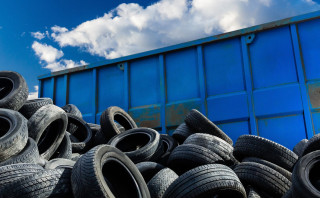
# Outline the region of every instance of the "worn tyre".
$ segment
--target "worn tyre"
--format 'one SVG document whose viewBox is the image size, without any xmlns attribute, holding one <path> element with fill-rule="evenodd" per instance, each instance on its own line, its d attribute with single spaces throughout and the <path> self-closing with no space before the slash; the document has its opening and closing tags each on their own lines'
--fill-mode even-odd
<svg viewBox="0 0 320 198">
<path fill-rule="evenodd" d="M 229 143 L 231 146 L 233 143 L 230 137 L 229 137 L 218 127 L 205 116 L 197 110 L 196 109 L 192 109 L 186 116 L 185 118 L 185 122 L 187 125 L 198 133 L 205 133 L 213 135 L 218 137 Z"/>
<path fill-rule="evenodd" d="M 189 144 L 184 145 L 184 144 L 175 148 L 171 154 L 168 160 L 168 167 L 169 167 L 179 175 L 180 175 L 198 166 L 209 164 L 220 163 L 224 163 L 223 159 L 219 156 L 208 149 L 205 148 L 201 146 Z"/>
<path fill-rule="evenodd" d="M 20 179 L 34 174 L 39 172 L 43 170 L 44 169 L 40 166 L 36 164 L 22 163 L 18 163 L 20 164 L 12 164 L 0 167 L 0 192 L 8 185 Z"/>
<path fill-rule="evenodd" d="M 66 132 L 62 141 L 56 151 L 51 157 L 50 159 L 58 158 L 71 159 L 72 153 L 72 148 L 71 144 L 70 135 L 68 132 Z"/>
<path fill-rule="evenodd" d="M 296 164 L 293 171 L 292 178 L 292 185 L 293 197 L 298 198 L 306 198 L 304 197 L 313 198 L 320 197 L 320 186 L 318 185 L 320 177 L 319 171 L 320 167 L 320 151 L 315 151 L 310 153 L 309 153 L 301 158 Z"/>
<path fill-rule="evenodd" d="M 181 123 L 173 133 L 172 136 L 179 144 L 183 144 L 183 143 L 187 138 L 188 137 L 194 133 L 196 133 L 193 130 L 184 123 L 182 123 L 182 125 Z"/>
<path fill-rule="evenodd" d="M 139 171 L 130 159 L 118 149 L 108 145 L 101 145 L 95 147 L 82 156 L 76 163 L 72 172 L 72 189 L 75 197 L 80 198 L 112 197 L 128 197 L 133 198 L 137 197 L 142 198 L 151 198 L 146 184 L 142 176 Z"/>
<path fill-rule="evenodd" d="M 2 162 L 8 159 L 12 156 L 18 154 L 24 148 L 26 144 L 28 139 L 28 135 L 27 120 L 18 112 L 12 110 L 6 109 L 0 109 L 0 162 Z"/>
<path fill-rule="evenodd" d="M 292 173 L 285 169 L 271 162 L 261 159 L 253 157 L 247 157 L 249 158 L 245 158 L 241 161 L 244 162 L 253 162 L 257 163 L 262 164 L 271 168 L 278 172 L 284 176 L 290 181 L 291 181 L 292 175 Z"/>
<path fill-rule="evenodd" d="M 119 124 L 125 128 L 125 130 L 134 129 L 132 128 L 137 128 L 136 124 L 129 114 L 128 114 L 122 109 L 118 107 L 114 106 L 112 106 L 105 110 L 101 115 L 100 121 L 102 134 L 103 132 L 108 140 L 110 139 L 116 135 L 121 133 L 120 129 L 118 128 L 118 124 Z"/>
<path fill-rule="evenodd" d="M 152 198 L 162 198 L 164 194 L 167 189 L 178 177 L 178 176 L 175 172 L 168 168 L 165 168 L 161 170 L 156 174 L 155 174 L 147 184 L 150 194 Z"/>
<path fill-rule="evenodd" d="M 45 169 L 59 169 L 64 168 L 62 169 L 67 168 L 72 169 L 75 163 L 76 162 L 68 159 L 60 158 L 56 158 L 54 159 L 53 159 L 49 161 L 45 164 Z"/>
<path fill-rule="evenodd" d="M 234 171 L 238 176 L 241 181 L 244 185 L 250 185 L 254 187 L 258 190 L 264 191 L 268 194 L 275 198 L 281 198 L 289 189 L 291 185 L 291 182 L 281 174 L 273 169 L 267 166 L 253 162 L 243 162 L 235 167 Z"/>
<path fill-rule="evenodd" d="M 50 104 L 53 104 L 53 102 L 51 98 L 36 98 L 38 99 L 27 100 L 24 105 L 23 105 L 19 111 L 24 117 L 28 119 L 39 109 L 43 106 Z"/>
<path fill-rule="evenodd" d="M 186 197 L 190 198 L 207 197 L 219 197 L 246 198 L 246 193 L 244 188 L 236 174 L 232 170 L 226 166 L 219 164 L 210 164 L 208 165 L 200 166 L 193 169 L 185 173 L 175 180 L 169 187 L 166 191 L 163 197 L 166 198 L 175 198 Z"/>
<path fill-rule="evenodd" d="M 148 128 L 142 128 L 137 128 L 126 131 L 115 136 L 110 140 L 108 144 L 117 148 L 126 154 L 134 163 L 138 163 L 144 161 L 148 161 L 154 154 L 158 146 L 160 138 L 160 136 L 158 132 L 152 129 Z"/>
<path fill-rule="evenodd" d="M 234 156 L 240 161 L 246 157 L 254 157 L 266 160 L 278 165 L 283 168 L 287 170 L 292 171 L 293 167 L 297 160 L 298 156 L 290 150 L 283 146 L 270 140 L 258 136 L 250 135 L 241 135 L 237 140 L 234 147 Z"/>
<path fill-rule="evenodd" d="M 184 142 L 184 144 L 192 144 L 201 146 L 206 148 L 210 150 L 220 156 L 226 163 L 226 165 L 232 165 L 238 163 L 236 159 L 234 158 L 233 153 L 233 147 L 222 139 L 212 135 L 208 134 L 199 133 L 195 133 L 187 138 Z"/>
<path fill-rule="evenodd" d="M 302 156 L 306 146 L 308 144 L 308 140 L 307 139 L 303 139 L 300 141 L 294 146 L 293 151 L 293 152 L 297 154 L 297 156 L 300 156 L 298 157 Z"/>
<path fill-rule="evenodd" d="M 72 152 L 75 153 L 83 153 L 90 149 L 93 139 L 91 130 L 87 123 L 82 119 L 72 114 L 68 113 L 67 112 L 68 120 L 68 124 L 67 131 L 69 131 L 71 135 L 72 135 L 80 142 L 73 142 L 71 143 L 72 147 Z M 70 132 L 70 127 L 71 125 L 76 126 L 74 131 L 72 132 Z"/>
<path fill-rule="evenodd" d="M 60 108 L 54 105 L 47 105 L 42 107 L 29 119 L 28 123 L 29 137 L 33 138 L 37 143 L 40 154 L 43 158 L 48 160 L 52 156 L 59 146 L 64 136 L 67 127 L 68 119 L 66 113 Z"/>
<path fill-rule="evenodd" d="M 305 145 L 304 149 L 302 153 L 302 157 L 303 156 L 311 152 L 318 150 L 320 150 L 320 134 L 316 134 L 318 135 L 315 135 L 311 138 L 310 139 Z"/>
<path fill-rule="evenodd" d="M 18 111 L 23 105 L 27 99 L 28 95 L 28 88 L 25 80 L 21 75 L 16 72 L 8 71 L 0 71 L 0 86 L 1 84 L 0 91 L 0 108 L 12 109 L 13 110 Z"/>
<path fill-rule="evenodd" d="M 78 107 L 72 104 L 68 104 L 62 107 L 61 108 L 67 113 L 73 114 L 74 115 L 80 118 L 82 118 L 82 114 L 78 108 L 76 108 Z"/>
<path fill-rule="evenodd" d="M 39 163 L 40 159 L 38 148 L 36 143 L 32 138 L 28 138 L 28 141 L 24 149 L 19 153 L 0 163 L 0 166 L 8 165 L 11 164 L 26 163 L 36 164 Z"/>
<path fill-rule="evenodd" d="M 145 162 L 141 162 L 137 164 L 136 165 L 136 166 L 143 177 L 146 183 L 148 183 L 152 177 L 158 173 L 161 170 L 165 168 L 164 166 L 155 162 L 151 162 L 147 161 Z"/>
<path fill-rule="evenodd" d="M 157 150 L 152 158 L 153 160 L 164 165 L 166 165 L 169 157 L 172 151 L 178 146 L 178 142 L 172 137 L 166 134 L 161 134 L 160 137 L 160 142 Z"/>
<path fill-rule="evenodd" d="M 261 196 L 259 194 L 254 188 L 250 187 L 249 188 L 248 193 L 246 194 L 248 194 L 247 198 L 261 198 Z"/>
<path fill-rule="evenodd" d="M 9 198 L 13 198 L 17 197 L 22 198 L 30 198 L 39 197 L 37 198 L 53 197 L 68 198 L 72 197 L 71 184 L 70 180 L 71 174 L 71 169 L 56 169 L 52 170 L 44 170 L 40 172 L 34 174 L 27 177 L 22 178 L 12 183 L 5 188 L 3 192 L 4 197 Z"/>
</svg>

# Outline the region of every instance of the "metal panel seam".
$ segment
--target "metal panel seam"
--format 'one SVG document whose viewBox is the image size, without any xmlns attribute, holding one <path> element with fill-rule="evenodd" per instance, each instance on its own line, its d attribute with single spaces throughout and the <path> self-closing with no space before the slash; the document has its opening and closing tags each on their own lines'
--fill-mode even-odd
<svg viewBox="0 0 320 198">
<path fill-rule="evenodd" d="M 97 75 L 97 70 L 96 68 L 92 70 L 93 78 L 92 85 L 93 93 L 92 108 L 92 112 L 94 123 L 96 123 L 96 119 L 97 107 L 98 103 L 97 98 L 97 80 L 98 82 Z"/>
<path fill-rule="evenodd" d="M 128 62 L 125 62 L 124 65 L 124 110 L 128 112 L 129 110 L 130 103 L 129 98 L 129 90 L 130 92 L 129 87 L 129 66 Z"/>
<path fill-rule="evenodd" d="M 55 77 L 52 77 L 51 82 L 51 87 L 52 91 L 51 89 L 52 93 L 51 91 L 51 97 L 53 101 L 54 105 L 55 104 L 55 100 L 56 102 L 55 97 L 55 86 L 56 88 L 55 83 Z"/>
<path fill-rule="evenodd" d="M 203 49 L 201 45 L 198 45 L 197 48 L 197 56 L 199 75 L 199 79 L 201 102 L 201 112 L 208 116 L 207 107 L 206 96 L 207 98 L 206 91 L 206 82 L 205 69 L 203 55 Z"/>
<path fill-rule="evenodd" d="M 66 73 L 64 76 L 64 82 L 66 94 L 65 92 L 66 95 L 65 96 L 65 105 L 68 104 L 69 100 L 69 85 L 68 76 Z"/>
<path fill-rule="evenodd" d="M 159 60 L 160 78 L 160 88 L 161 106 L 161 113 L 160 118 L 161 116 L 161 121 L 162 133 L 165 134 L 166 132 L 166 120 L 165 116 L 166 100 L 166 92 L 165 75 L 164 55 L 162 54 L 160 54 L 159 56 Z"/>
<path fill-rule="evenodd" d="M 42 80 L 39 80 L 38 94 L 38 98 L 41 98 L 43 94 L 42 87 Z"/>
<path fill-rule="evenodd" d="M 259 135 L 257 127 L 256 119 L 254 111 L 253 96 L 253 89 L 250 65 L 250 56 L 248 46 L 246 39 L 246 36 L 241 36 L 241 44 L 242 48 L 243 62 L 245 77 L 246 90 L 248 95 L 248 106 L 250 122 L 250 131 L 252 135 Z"/>
<path fill-rule="evenodd" d="M 306 88 L 305 73 L 303 69 L 303 64 L 301 47 L 299 37 L 297 26 L 296 24 L 291 24 L 290 27 L 294 53 L 296 66 L 298 75 L 298 77 L 300 88 L 302 100 L 304 112 L 304 116 L 307 133 L 307 138 L 311 138 L 314 134 L 313 125 L 311 117 L 311 113 L 308 101 L 307 95 L 308 93 Z"/>
</svg>

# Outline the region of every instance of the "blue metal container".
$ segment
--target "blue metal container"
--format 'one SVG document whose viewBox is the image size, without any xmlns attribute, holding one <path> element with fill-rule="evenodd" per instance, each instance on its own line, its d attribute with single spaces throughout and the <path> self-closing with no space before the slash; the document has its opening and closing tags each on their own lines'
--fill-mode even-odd
<svg viewBox="0 0 320 198">
<path fill-rule="evenodd" d="M 320 131 L 320 11 L 248 28 L 177 45 L 66 70 L 40 76 L 39 81 L 40 88 L 39 97 L 51 97 L 56 105 L 62 106 L 68 103 L 77 105 L 83 114 L 84 119 L 89 122 L 98 123 L 102 112 L 109 106 L 119 106 L 128 111 L 135 120 L 139 126 L 151 127 L 163 132 L 171 133 L 178 125 L 182 123 L 187 112 L 191 109 L 196 108 L 206 115 L 219 126 L 235 141 L 240 134 L 251 134 L 263 136 L 291 148 L 300 140 L 304 138 L 309 138 Z"/>
</svg>

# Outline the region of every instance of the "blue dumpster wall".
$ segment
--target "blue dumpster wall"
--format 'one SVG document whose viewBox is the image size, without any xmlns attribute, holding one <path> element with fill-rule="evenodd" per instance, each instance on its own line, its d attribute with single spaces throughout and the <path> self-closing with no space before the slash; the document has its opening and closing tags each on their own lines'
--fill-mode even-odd
<svg viewBox="0 0 320 198">
<path fill-rule="evenodd" d="M 44 75 L 39 77 L 40 97 L 51 97 L 56 105 L 62 106 L 68 103 L 77 105 L 83 114 L 84 120 L 94 123 L 99 123 L 100 115 L 107 107 L 115 105 L 127 110 L 135 120 L 139 126 L 153 127 L 164 133 L 171 133 L 177 126 L 183 122 L 184 117 L 189 110 L 196 108 L 206 115 L 223 129 L 234 141 L 240 134 L 251 134 L 263 136 L 291 148 L 300 140 L 304 138 L 309 138 L 320 132 L 320 11 L 290 18 L 177 45 L 106 61 Z"/>
</svg>

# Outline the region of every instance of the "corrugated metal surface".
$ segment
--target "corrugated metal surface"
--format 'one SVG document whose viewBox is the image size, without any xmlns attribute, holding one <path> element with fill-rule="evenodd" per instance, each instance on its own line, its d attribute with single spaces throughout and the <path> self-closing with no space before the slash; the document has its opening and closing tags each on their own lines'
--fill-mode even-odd
<svg viewBox="0 0 320 198">
<path fill-rule="evenodd" d="M 76 104 L 84 115 L 84 119 L 89 122 L 98 123 L 102 112 L 108 107 L 112 105 L 120 106 L 129 112 L 140 126 L 153 127 L 164 133 L 169 133 L 182 122 L 185 115 L 189 110 L 195 108 L 201 111 L 217 124 L 234 140 L 241 134 L 254 134 L 269 138 L 291 148 L 302 138 L 309 138 L 320 131 L 320 11 L 308 14 L 270 23 L 177 45 L 94 64 L 44 75 L 39 77 L 40 83 L 40 97 L 51 97 L 57 105 L 62 106 L 68 103 Z"/>
</svg>

